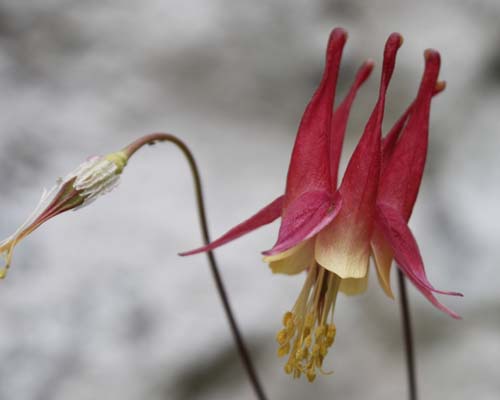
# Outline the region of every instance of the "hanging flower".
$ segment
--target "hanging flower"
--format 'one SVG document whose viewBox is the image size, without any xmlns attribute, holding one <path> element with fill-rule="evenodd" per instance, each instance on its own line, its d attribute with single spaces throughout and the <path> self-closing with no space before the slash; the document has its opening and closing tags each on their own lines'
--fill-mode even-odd
<svg viewBox="0 0 500 400">
<path fill-rule="evenodd" d="M 331 34 L 327 49 L 325 70 L 318 88 L 304 112 L 292 153 L 285 193 L 251 217 L 208 245 L 182 254 L 189 255 L 214 249 L 281 217 L 281 224 L 277 241 L 273 248 L 263 253 L 273 272 L 291 274 L 306 271 L 306 279 L 295 305 L 283 318 L 283 329 L 277 333 L 278 356 L 288 355 L 285 371 L 297 378 L 304 373 L 311 382 L 315 379 L 318 370 L 323 373 L 323 361 L 335 339 L 336 329 L 333 318 L 338 290 L 350 295 L 361 293 L 366 289 L 370 255 L 374 258 L 379 281 L 385 292 L 392 297 L 389 279 L 390 268 L 393 258 L 408 278 L 427 299 L 438 308 L 456 319 L 460 317 L 436 300 L 434 293 L 460 295 L 460 293 L 436 290 L 427 279 L 417 244 L 407 224 L 412 212 L 421 182 L 427 152 L 430 105 L 432 97 L 444 89 L 444 83 L 438 80 L 440 57 L 436 50 L 425 51 L 425 68 L 417 97 L 382 141 L 382 129 L 386 92 L 394 69 L 397 52 L 403 41 L 398 33 L 390 35 L 385 46 L 379 95 L 360 140 L 351 157 L 340 185 L 337 181 L 339 162 L 350 109 L 358 90 L 371 73 L 374 64 L 370 59 L 362 65 L 350 90 L 340 105 L 334 109 L 334 98 L 341 56 L 348 35 L 343 29 L 334 29 Z"/>
<path fill-rule="evenodd" d="M 71 209 L 75 210 L 90 204 L 99 196 L 109 192 L 118 185 L 120 175 L 127 162 L 129 156 L 124 150 L 104 156 L 95 156 L 90 158 L 63 179 L 59 179 L 56 185 L 49 191 L 44 190 L 39 203 L 27 220 L 19 227 L 15 233 L 0 243 L 0 254 L 4 259 L 4 265 L 0 272 L 0 278 L 4 278 L 10 266 L 15 246 L 23 239 L 45 222 L 53 217 Z"/>
</svg>

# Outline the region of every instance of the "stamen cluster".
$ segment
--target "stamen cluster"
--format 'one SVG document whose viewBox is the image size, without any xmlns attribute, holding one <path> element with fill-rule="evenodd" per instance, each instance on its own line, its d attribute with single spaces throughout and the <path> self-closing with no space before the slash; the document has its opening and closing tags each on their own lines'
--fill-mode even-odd
<svg viewBox="0 0 500 400">
<path fill-rule="evenodd" d="M 278 356 L 282 357 L 289 354 L 289 358 L 284 368 L 287 374 L 293 374 L 293 378 L 298 378 L 304 373 L 310 382 L 314 381 L 318 370 L 323 374 L 330 374 L 322 369 L 323 361 L 334 342 L 337 328 L 333 322 L 333 312 L 341 278 L 315 263 L 309 270 L 307 278 L 302 290 L 292 310 L 286 313 L 283 318 L 283 328 L 278 332 L 276 339 L 279 345 Z"/>
</svg>

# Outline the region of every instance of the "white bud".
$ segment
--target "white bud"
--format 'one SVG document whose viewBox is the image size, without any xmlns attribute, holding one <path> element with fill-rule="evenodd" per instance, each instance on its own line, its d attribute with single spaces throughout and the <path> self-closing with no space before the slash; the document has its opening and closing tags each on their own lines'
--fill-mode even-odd
<svg viewBox="0 0 500 400">
<path fill-rule="evenodd" d="M 73 187 L 84 200 L 84 203 L 78 207 L 74 208 L 74 211 L 93 202 L 99 196 L 108 193 L 118 186 L 120 174 L 124 166 L 117 163 L 116 157 L 108 157 L 96 156 L 91 158 L 82 164 L 74 171 L 64 179 L 65 183 L 74 178 Z"/>
</svg>

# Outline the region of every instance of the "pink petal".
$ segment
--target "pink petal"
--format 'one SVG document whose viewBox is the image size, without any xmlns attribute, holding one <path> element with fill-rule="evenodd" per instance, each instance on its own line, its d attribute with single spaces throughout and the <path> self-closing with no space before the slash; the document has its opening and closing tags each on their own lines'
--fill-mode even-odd
<svg viewBox="0 0 500 400">
<path fill-rule="evenodd" d="M 411 112 L 413 112 L 416 101 L 415 99 L 410 105 L 404 113 L 400 118 L 395 124 L 388 134 L 383 138 L 382 143 L 382 175 L 392 155 L 398 139 L 406 123 Z M 445 88 L 445 82 L 437 82 L 433 92 L 433 96 L 434 96 L 442 92 Z"/>
<path fill-rule="evenodd" d="M 422 286 L 419 282 L 414 280 L 411 276 L 407 276 L 408 278 L 424 296 L 425 297 L 438 309 L 456 319 L 462 319 L 461 316 L 456 313 L 438 301 L 431 291 L 429 291 L 426 287 Z"/>
<path fill-rule="evenodd" d="M 346 129 L 351 107 L 358 90 L 370 75 L 374 65 L 373 60 L 367 60 L 360 68 L 357 74 L 354 82 L 350 90 L 339 107 L 335 111 L 333 115 L 331 130 L 330 147 L 330 171 L 332 182 L 332 188 L 337 189 L 338 174 L 338 170 Z"/>
<path fill-rule="evenodd" d="M 356 190 L 360 187 L 364 188 L 365 185 L 369 185 L 372 193 L 378 185 L 378 175 L 380 167 L 380 157 L 381 127 L 383 119 L 386 93 L 391 76 L 394 69 L 396 54 L 402 42 L 402 37 L 397 34 L 392 34 L 387 41 L 384 53 L 384 60 L 379 95 L 379 97 L 374 109 L 366 125 L 365 130 L 350 160 L 344 176 L 340 190 L 342 191 L 345 199 L 349 199 L 353 197 L 359 200 L 364 196 L 364 191 Z"/>
<path fill-rule="evenodd" d="M 382 175 L 385 170 L 392 155 L 398 139 L 402 131 L 413 108 L 413 102 L 407 109 L 404 113 L 395 124 L 388 134 L 384 138 L 382 141 Z"/>
<path fill-rule="evenodd" d="M 302 118 L 298 131 L 291 158 L 287 179 L 283 216 L 286 217 L 288 207 L 305 192 L 318 191 L 332 192 L 329 167 L 329 147 L 328 140 L 330 133 L 336 85 L 342 52 L 347 36 L 344 30 L 337 28 L 331 32 L 326 55 L 326 63 L 323 76 L 318 88 L 307 107 Z"/>
<path fill-rule="evenodd" d="M 426 65 L 419 91 L 410 116 L 382 176 L 379 192 L 378 201 L 389 204 L 401 212 L 405 220 L 409 219 L 418 193 L 424 169 L 427 154 L 429 118 L 431 99 L 435 92 L 440 65 L 439 53 L 429 49 L 426 53 Z"/>
<path fill-rule="evenodd" d="M 277 243 L 269 250 L 263 252 L 264 255 L 272 255 L 283 252 L 289 249 L 303 241 L 308 239 L 315 235 L 331 222 L 339 212 L 342 202 L 340 195 L 337 193 L 333 198 L 329 192 L 324 191 L 306 192 L 288 207 L 287 218 L 282 220 Z"/>
<path fill-rule="evenodd" d="M 280 196 L 272 202 L 263 208 L 250 218 L 236 226 L 208 245 L 189 251 L 178 254 L 184 256 L 186 256 L 208 251 L 212 250 L 244 235 L 262 226 L 270 223 L 277 219 L 281 214 L 284 196 Z"/>
<path fill-rule="evenodd" d="M 365 254 L 368 250 L 372 230 L 375 210 L 375 202 L 379 180 L 381 157 L 381 128 L 383 117 L 386 91 L 394 69 L 396 54 L 402 42 L 401 36 L 397 34 L 392 34 L 387 41 L 385 48 L 379 98 L 366 126 L 363 134 L 349 162 L 339 190 L 342 196 L 343 206 L 341 211 L 342 217 L 346 224 L 356 226 L 356 231 L 363 232 L 363 237 L 357 237 L 365 248 Z"/>
<path fill-rule="evenodd" d="M 433 292 L 447 295 L 462 296 L 460 293 L 444 291 L 435 289 L 427 279 L 422 258 L 419 251 L 418 246 L 405 220 L 399 211 L 386 204 L 377 204 L 377 220 L 376 218 L 377 227 L 382 233 L 394 252 L 394 257 L 400 268 L 405 274 L 428 299 L 429 297 L 429 292 Z"/>
</svg>

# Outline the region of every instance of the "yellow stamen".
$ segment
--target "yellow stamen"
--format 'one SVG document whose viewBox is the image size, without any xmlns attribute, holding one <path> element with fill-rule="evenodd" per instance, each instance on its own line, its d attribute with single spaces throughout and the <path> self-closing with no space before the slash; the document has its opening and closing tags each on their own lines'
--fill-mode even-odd
<svg viewBox="0 0 500 400">
<path fill-rule="evenodd" d="M 290 345 L 291 344 L 287 343 L 286 344 L 280 347 L 277 352 L 278 356 L 278 357 L 282 357 L 289 353 L 290 349 Z"/>
<path fill-rule="evenodd" d="M 318 371 L 322 374 L 330 374 L 322 369 L 323 361 L 335 340 L 336 328 L 333 322 L 333 313 L 341 279 L 333 273 L 314 263 L 309 269 L 306 280 L 292 311 L 287 311 L 283 317 L 283 328 L 277 333 L 276 338 L 279 345 L 278 354 L 281 357 L 289 353 L 284 369 L 287 374 L 291 374 L 295 378 L 299 378 L 303 373 L 311 383 L 315 380 Z"/>
<path fill-rule="evenodd" d="M 279 331 L 276 336 L 276 340 L 280 346 L 281 346 L 288 342 L 288 337 L 286 329 L 283 329 Z"/>
</svg>

